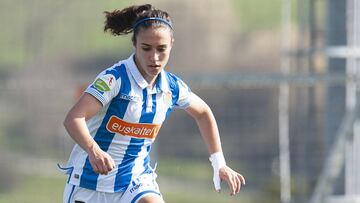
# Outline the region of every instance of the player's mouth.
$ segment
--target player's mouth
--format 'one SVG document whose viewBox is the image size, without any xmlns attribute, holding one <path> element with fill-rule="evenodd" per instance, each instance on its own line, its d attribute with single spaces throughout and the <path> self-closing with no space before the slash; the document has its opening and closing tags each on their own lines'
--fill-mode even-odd
<svg viewBox="0 0 360 203">
<path fill-rule="evenodd" d="M 161 65 L 157 64 L 151 64 L 153 65 L 148 65 L 148 70 L 153 74 L 158 74 L 159 73 L 161 69 Z"/>
<path fill-rule="evenodd" d="M 149 69 L 153 71 L 159 71 L 161 69 L 161 65 L 157 64 L 152 64 L 154 65 L 148 65 Z"/>
<path fill-rule="evenodd" d="M 159 68 L 162 66 L 159 64 L 151 64 L 153 65 L 148 65 L 148 67 L 155 69 Z"/>
</svg>

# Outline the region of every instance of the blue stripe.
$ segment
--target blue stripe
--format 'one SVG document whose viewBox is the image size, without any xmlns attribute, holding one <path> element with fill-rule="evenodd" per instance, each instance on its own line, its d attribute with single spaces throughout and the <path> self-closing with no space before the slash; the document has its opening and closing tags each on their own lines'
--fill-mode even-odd
<svg viewBox="0 0 360 203">
<path fill-rule="evenodd" d="M 123 118 L 125 114 L 129 101 L 127 100 L 119 99 L 117 95 L 111 102 L 100 126 L 94 138 L 94 139 L 103 151 L 107 151 L 114 137 L 115 133 L 108 132 L 106 128 L 106 125 L 109 119 L 113 114 L 120 118 Z M 83 172 L 80 179 L 80 187 L 87 188 L 87 189 L 96 190 L 97 185 L 97 181 L 99 174 L 94 172 L 89 160 L 88 156 L 83 168 Z M 120 92 L 122 93 L 129 94 L 131 87 L 130 81 L 126 72 L 126 69 L 124 65 L 121 65 L 121 68 L 119 69 L 119 73 L 121 77 L 121 83 Z"/>
<path fill-rule="evenodd" d="M 147 96 L 147 92 L 145 88 L 143 91 L 143 103 L 142 108 L 141 117 L 139 121 L 141 123 L 152 123 L 155 115 L 156 109 L 156 94 L 153 94 L 152 97 L 152 108 L 151 112 L 146 112 L 146 108 L 147 104 L 146 105 Z"/>
<path fill-rule="evenodd" d="M 146 88 L 144 89 L 143 90 L 143 100 L 142 109 L 141 116 L 139 122 L 142 123 L 143 123 L 143 120 L 146 119 L 146 118 L 148 114 L 146 113 L 147 97 L 147 93 L 148 95 L 147 90 Z"/>
<path fill-rule="evenodd" d="M 179 85 L 178 85 L 176 76 L 170 73 L 166 73 L 168 82 L 169 83 L 169 87 L 172 95 L 172 106 L 168 108 L 166 115 L 166 119 L 169 116 L 172 111 L 174 106 L 175 106 L 179 98 Z"/>
<path fill-rule="evenodd" d="M 159 74 L 156 81 L 156 88 L 157 92 L 160 92 L 161 91 L 161 87 L 162 81 L 161 74 Z"/>
<path fill-rule="evenodd" d="M 151 145 L 150 144 L 147 148 L 148 156 L 145 158 L 144 163 L 145 171 L 143 172 L 147 173 L 151 171 L 152 171 L 150 167 L 149 168 L 150 160 L 150 156 L 149 154 L 151 149 Z M 152 97 L 152 112 L 155 112 L 156 110 L 156 94 L 153 94 Z M 152 117 L 148 116 L 149 117 L 151 117 L 148 119 L 151 119 L 151 124 L 153 121 L 153 119 L 155 115 L 155 113 L 150 116 Z M 147 122 L 145 117 L 142 119 L 144 119 L 143 123 L 146 123 Z"/>
<path fill-rule="evenodd" d="M 145 158 L 144 163 L 144 167 L 145 169 L 144 173 L 148 173 L 152 172 L 152 168 L 150 166 L 150 157 L 151 145 L 147 146 L 147 148 L 148 156 Z"/>
<path fill-rule="evenodd" d="M 123 64 L 116 66 L 113 68 L 106 70 L 105 74 L 110 74 L 114 75 L 117 80 L 120 76 L 121 77 L 122 72 L 121 68 L 122 70 L 124 66 L 124 64 Z"/>
<path fill-rule="evenodd" d="M 153 123 L 153 121 L 156 111 L 156 94 L 153 94 L 152 97 L 152 111 L 148 113 L 146 113 L 146 104 L 144 108 L 143 106 L 142 113 L 142 117 L 140 118 L 140 122 L 143 123 Z M 147 148 L 148 156 L 144 159 L 144 163 L 145 171 L 143 172 L 150 172 L 148 171 L 152 169 L 149 166 L 150 161 L 150 157 L 149 154 L 151 149 L 151 145 L 150 144 Z M 144 111 L 145 108 L 145 113 Z"/>
<path fill-rule="evenodd" d="M 70 203 L 72 196 L 75 188 L 75 184 L 74 186 L 73 184 L 71 192 L 68 199 L 68 203 Z"/>
<path fill-rule="evenodd" d="M 129 145 L 125 153 L 125 155 L 121 163 L 118 167 L 118 171 L 116 175 L 115 182 L 114 191 L 116 192 L 120 192 L 125 190 L 129 184 L 131 180 L 132 174 L 132 170 L 135 164 L 134 160 L 138 157 L 138 153 L 142 150 L 141 149 L 144 143 L 143 139 L 132 138 L 130 141 Z"/>
<path fill-rule="evenodd" d="M 114 192 L 119 192 L 123 191 L 127 188 L 130 183 L 132 176 L 132 171 L 135 164 L 135 161 L 144 144 L 145 139 L 132 138 L 131 139 L 122 162 L 118 167 L 118 171 L 116 175 Z M 152 95 L 153 104 L 151 112 L 146 112 L 147 92 L 146 87 L 143 91 L 143 100 L 141 116 L 139 122 L 142 123 L 152 123 L 156 112 L 156 94 Z M 146 158 L 144 161 L 148 161 L 150 160 Z M 147 168 L 144 169 L 148 170 Z"/>
<path fill-rule="evenodd" d="M 149 193 L 153 193 L 159 195 L 161 198 L 161 194 L 155 191 L 149 190 L 147 190 L 142 192 L 138 194 L 137 194 L 131 202 L 132 203 L 134 203 L 144 195 Z"/>
</svg>

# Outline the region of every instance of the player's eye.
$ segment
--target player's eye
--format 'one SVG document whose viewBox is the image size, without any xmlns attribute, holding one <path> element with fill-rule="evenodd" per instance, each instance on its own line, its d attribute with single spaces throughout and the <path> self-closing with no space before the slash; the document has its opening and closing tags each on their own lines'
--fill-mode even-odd
<svg viewBox="0 0 360 203">
<path fill-rule="evenodd" d="M 159 47 L 158 49 L 157 47 L 157 51 L 161 52 L 165 52 L 166 51 L 166 47 Z"/>
<path fill-rule="evenodd" d="M 142 47 L 142 50 L 146 51 L 150 51 L 151 49 L 151 47 Z"/>
</svg>

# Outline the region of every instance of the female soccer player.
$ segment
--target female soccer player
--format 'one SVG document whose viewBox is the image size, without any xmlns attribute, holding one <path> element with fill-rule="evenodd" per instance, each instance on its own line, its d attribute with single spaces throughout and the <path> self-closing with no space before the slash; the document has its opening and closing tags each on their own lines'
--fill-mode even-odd
<svg viewBox="0 0 360 203">
<path fill-rule="evenodd" d="M 105 12 L 106 16 L 104 31 L 109 31 L 114 35 L 123 35 L 133 32 L 132 40 L 135 51 L 129 58 L 121 61 L 100 73 L 94 81 L 68 113 L 64 122 L 66 130 L 76 143 L 70 156 L 67 167 L 63 168 L 69 175 L 64 194 L 64 203 L 84 202 L 89 203 L 95 202 L 140 203 L 160 203 L 164 202 L 156 182 L 156 174 L 149 164 L 150 160 L 149 152 L 163 122 L 174 108 L 184 109 L 196 122 L 210 154 L 210 158 L 214 171 L 213 179 L 216 191 L 220 191 L 220 180 L 227 182 L 232 195 L 239 193 L 241 185 L 246 183 L 244 177 L 227 166 L 222 151 L 218 129 L 215 119 L 208 105 L 194 93 L 190 89 L 180 78 L 164 70 L 167 63 L 174 40 L 173 34 L 174 30 L 171 20 L 167 12 L 156 9 L 150 4 L 135 6 L 111 12 Z"/>
</svg>

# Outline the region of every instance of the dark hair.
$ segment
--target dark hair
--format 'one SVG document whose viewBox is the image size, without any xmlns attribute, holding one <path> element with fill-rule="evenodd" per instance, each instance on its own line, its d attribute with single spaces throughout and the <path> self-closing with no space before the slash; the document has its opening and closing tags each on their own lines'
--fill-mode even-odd
<svg viewBox="0 0 360 203">
<path fill-rule="evenodd" d="M 143 4 L 145 5 L 132 6 L 125 8 L 121 10 L 115 10 L 111 12 L 105 11 L 106 19 L 104 28 L 104 32 L 110 31 L 111 34 L 116 36 L 119 35 L 125 35 L 129 33 L 133 32 L 132 40 L 135 44 L 136 40 L 136 37 L 141 27 L 142 28 L 155 27 L 165 25 L 170 28 L 166 23 L 159 20 L 148 20 L 141 23 L 134 28 L 134 25 L 142 19 L 155 17 L 156 18 L 160 18 L 170 23 L 167 24 L 171 24 L 171 20 L 169 14 L 166 12 L 155 8 L 150 4 Z"/>
</svg>

